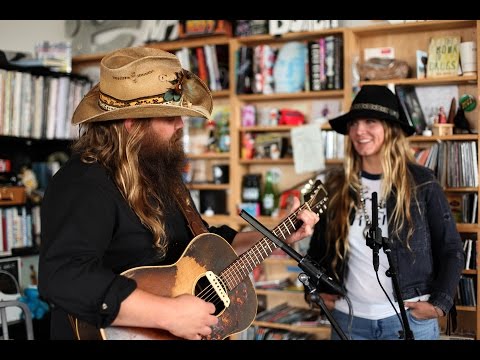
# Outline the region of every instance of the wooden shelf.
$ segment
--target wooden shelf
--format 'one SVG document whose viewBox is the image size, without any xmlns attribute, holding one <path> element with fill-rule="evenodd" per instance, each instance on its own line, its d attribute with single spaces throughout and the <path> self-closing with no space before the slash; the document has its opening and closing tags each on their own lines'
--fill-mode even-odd
<svg viewBox="0 0 480 360">
<path fill-rule="evenodd" d="M 444 188 L 444 191 L 447 192 L 477 192 L 479 189 L 475 187 L 447 187 L 449 188 Z"/>
<path fill-rule="evenodd" d="M 265 289 L 257 288 L 255 292 L 259 295 L 274 295 L 285 296 L 286 294 L 290 294 L 297 295 L 303 297 L 305 293 L 301 290 L 280 289 Z"/>
<path fill-rule="evenodd" d="M 480 228 L 478 224 L 474 224 L 459 223 L 457 226 L 458 231 L 462 233 L 469 233 L 467 232 L 475 233 L 479 232 Z"/>
<path fill-rule="evenodd" d="M 313 327 L 305 326 L 301 326 L 285 324 L 268 322 L 260 321 L 254 321 L 253 324 L 260 327 L 263 327 L 286 330 L 294 332 L 302 332 L 314 334 L 322 336 L 317 339 L 324 339 L 326 340 L 330 338 L 331 331 L 331 327 L 329 325 Z"/>
<path fill-rule="evenodd" d="M 260 44 L 271 43 L 275 44 L 280 43 L 291 41 L 299 40 L 303 41 L 309 39 L 316 39 L 321 36 L 335 35 L 342 34 L 344 30 L 343 28 L 333 28 L 331 29 L 326 29 L 318 31 L 306 32 L 295 32 L 282 34 L 281 36 L 273 36 L 264 34 L 260 35 L 247 36 L 243 37 L 237 37 L 236 40 L 241 44 L 245 46 L 254 46 Z"/>
<path fill-rule="evenodd" d="M 229 45 L 230 37 L 223 35 L 213 35 L 208 37 L 199 37 L 187 39 L 178 40 L 174 41 L 150 43 L 143 45 L 144 47 L 157 48 L 162 49 L 166 51 L 170 51 L 177 50 L 183 47 L 202 47 L 205 45 Z M 108 53 L 98 53 L 94 54 L 87 54 L 77 55 L 72 57 L 72 63 L 76 65 L 84 63 L 91 63 L 98 62 Z"/>
<path fill-rule="evenodd" d="M 457 305 L 456 307 L 457 311 L 474 312 L 478 311 L 477 310 L 477 307 L 471 306 L 465 306 Z"/>
<path fill-rule="evenodd" d="M 239 130 L 241 132 L 287 132 L 294 128 L 299 127 L 297 126 L 283 125 L 280 125 L 276 126 L 256 126 L 240 127 Z"/>
<path fill-rule="evenodd" d="M 230 37 L 223 35 L 213 35 L 205 37 L 206 36 L 198 37 L 186 38 L 173 41 L 163 42 L 152 42 L 145 45 L 145 47 L 157 48 L 168 51 L 172 51 L 177 50 L 184 47 L 189 48 L 202 47 L 205 45 L 229 45 Z"/>
<path fill-rule="evenodd" d="M 190 183 L 186 184 L 187 188 L 191 190 L 227 190 L 230 188 L 230 184 L 217 184 L 209 183 L 201 184 Z"/>
<path fill-rule="evenodd" d="M 225 98 L 229 97 L 230 93 L 230 90 L 226 89 L 222 90 L 212 91 L 212 97 L 215 99 L 221 98 Z"/>
<path fill-rule="evenodd" d="M 390 84 L 403 85 L 425 86 L 432 85 L 450 85 L 468 83 L 476 83 L 477 79 L 477 75 L 466 75 L 464 76 L 452 76 L 436 78 L 412 78 L 398 79 L 362 81 L 358 84 L 361 86 L 366 84 L 371 85 L 384 85 L 386 86 Z"/>
<path fill-rule="evenodd" d="M 417 22 L 412 22 L 397 24 L 389 24 L 375 25 L 360 27 L 356 27 L 353 29 L 355 34 L 362 37 L 375 36 L 387 36 L 393 33 L 399 34 L 400 33 L 419 33 L 439 30 L 444 31 L 450 31 L 456 29 L 474 27 L 476 26 L 476 20 L 427 20 L 429 21 Z"/>
<path fill-rule="evenodd" d="M 295 260 L 291 258 L 286 256 L 285 257 L 275 256 L 273 255 L 264 260 L 265 264 L 277 264 L 292 265 L 296 265 L 298 264 Z"/>
<path fill-rule="evenodd" d="M 295 100 L 299 99 L 303 100 L 305 99 L 328 98 L 332 98 L 343 97 L 344 91 L 342 90 L 326 90 L 322 91 L 299 92 L 295 93 L 285 93 L 263 94 L 240 94 L 236 96 L 240 101 L 249 102 L 266 102 L 276 100 Z"/>
<path fill-rule="evenodd" d="M 191 160 L 199 160 L 218 159 L 227 159 L 227 161 L 230 157 L 230 153 L 205 153 L 201 154 L 187 154 L 187 158 Z"/>
<path fill-rule="evenodd" d="M 246 165 L 251 164 L 293 164 L 293 158 L 283 158 L 281 159 L 243 159 L 239 160 L 239 163 L 242 164 Z"/>
<path fill-rule="evenodd" d="M 454 135 L 442 136 L 423 136 L 415 135 L 408 138 L 409 142 L 427 142 L 448 141 L 472 141 L 480 139 L 478 134 L 452 134 Z"/>
</svg>

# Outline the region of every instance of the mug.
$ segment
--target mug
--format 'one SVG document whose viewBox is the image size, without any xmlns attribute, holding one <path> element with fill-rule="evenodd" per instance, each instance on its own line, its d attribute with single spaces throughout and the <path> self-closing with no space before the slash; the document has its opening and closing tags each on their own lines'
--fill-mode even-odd
<svg viewBox="0 0 480 360">
<path fill-rule="evenodd" d="M 214 165 L 213 167 L 212 165 L 212 170 L 213 180 L 215 184 L 225 184 L 229 182 L 229 165 Z"/>
<path fill-rule="evenodd" d="M 474 75 L 477 71 L 477 57 L 476 42 L 472 41 L 467 41 L 469 42 L 464 42 L 460 43 L 460 59 L 461 63 L 462 71 L 464 75 Z"/>
</svg>

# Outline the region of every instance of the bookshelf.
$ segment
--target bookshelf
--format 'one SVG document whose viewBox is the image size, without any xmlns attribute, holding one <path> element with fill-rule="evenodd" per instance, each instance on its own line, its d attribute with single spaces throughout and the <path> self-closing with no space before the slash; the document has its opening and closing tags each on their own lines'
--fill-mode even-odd
<svg viewBox="0 0 480 360">
<path fill-rule="evenodd" d="M 0 158 L 3 164 L 9 163 L 0 173 L 0 188 L 8 191 L 9 187 L 22 180 L 22 173 L 29 175 L 24 169 L 32 170 L 35 178 L 31 177 L 27 189 L 32 189 L 32 195 L 9 207 L 4 200 L 0 202 L 1 220 L 4 224 L 1 236 L 0 256 L 22 256 L 37 255 L 41 237 L 39 213 L 42 194 L 53 171 L 60 166 L 62 160 L 68 158 L 71 139 L 75 136 L 69 121 L 73 108 L 90 86 L 87 78 L 71 74 L 56 72 L 44 67 L 34 66 L 17 66 L 7 62 L 0 65 L 0 143 Z"/>
<path fill-rule="evenodd" d="M 337 100 L 343 112 L 349 108 L 353 96 L 352 85 L 359 86 L 364 84 L 395 85 L 412 85 L 418 87 L 453 85 L 458 86 L 459 94 L 472 93 L 477 99 L 480 92 L 477 75 L 444 77 L 440 78 L 416 78 L 416 50 L 427 50 L 431 36 L 459 35 L 463 41 L 480 41 L 478 30 L 480 22 L 476 20 L 436 20 L 401 24 L 372 25 L 363 27 L 337 28 L 314 32 L 290 33 L 277 37 L 266 35 L 232 38 L 221 36 L 215 36 L 187 39 L 165 43 L 153 43 L 145 46 L 161 48 L 168 51 L 176 51 L 184 47 L 193 48 L 206 44 L 227 45 L 229 50 L 229 88 L 213 92 L 214 104 L 224 105 L 230 108 L 230 135 L 231 141 L 229 154 L 198 154 L 189 156 L 191 160 L 210 164 L 220 162 L 229 164 L 230 169 L 229 184 L 189 184 L 190 189 L 203 190 L 220 190 L 228 192 L 227 201 L 228 215 L 218 215 L 205 219 L 213 225 L 227 223 L 238 230 L 247 224 L 237 215 L 237 207 L 241 201 L 242 176 L 251 173 L 264 173 L 272 167 L 280 169 L 282 175 L 279 185 L 281 191 L 311 177 L 314 173 L 295 174 L 293 159 L 288 157 L 277 159 L 244 159 L 241 153 L 242 135 L 247 132 L 263 134 L 276 133 L 287 135 L 293 127 L 285 125 L 271 126 L 256 125 L 247 127 L 242 125 L 241 108 L 247 104 L 252 104 L 260 108 L 277 107 L 291 107 L 299 109 L 305 114 L 306 124 L 313 120 L 314 105 L 316 101 Z M 237 51 L 243 46 L 269 45 L 277 49 L 289 41 L 297 41 L 305 43 L 330 35 L 343 37 L 343 88 L 334 90 L 302 91 L 291 93 L 253 94 L 237 94 L 236 63 Z M 361 81 L 356 85 L 351 71 L 356 57 L 362 62 L 364 48 L 394 46 L 396 58 L 406 61 L 413 72 L 408 78 L 370 81 Z M 478 306 L 458 306 L 458 330 L 480 336 L 480 312 Z M 476 143 L 478 156 L 479 134 L 455 134 L 447 136 L 412 136 L 410 139 L 412 146 L 430 146 L 436 143 L 449 141 L 456 142 L 472 141 Z M 303 292 L 261 291 L 257 293 L 265 297 L 270 307 L 287 297 L 289 302 L 306 305 L 303 300 Z M 91 65 L 96 66 L 104 54 L 94 54 L 74 57 L 73 68 L 76 73 Z M 268 259 L 263 263 L 266 275 L 275 276 L 270 268 L 291 266 L 288 259 Z M 478 223 L 458 223 L 458 230 L 463 234 L 473 234 L 478 237 L 480 230 Z M 480 187 L 451 187 L 445 186 L 446 193 L 480 193 Z M 474 130 L 480 129 L 478 108 L 468 114 L 469 123 Z M 259 216 L 258 220 L 271 228 L 280 222 L 280 218 Z M 478 300 L 478 269 L 464 270 L 464 275 L 475 278 Z M 327 166 L 341 163 L 341 159 L 326 160 Z M 321 125 L 322 130 L 329 131 L 329 125 Z M 480 58 L 477 52 L 477 67 L 480 62 Z M 329 338 L 324 334 L 318 338 Z"/>
<path fill-rule="evenodd" d="M 349 86 L 342 86 L 351 82 L 351 73 L 347 70 L 351 65 L 349 56 L 344 56 L 349 46 L 345 31 L 342 27 L 312 32 L 288 33 L 279 37 L 260 35 L 245 37 L 239 37 L 231 39 L 231 58 L 235 59 L 241 48 L 254 48 L 265 45 L 280 51 L 287 44 L 294 42 L 302 43 L 308 48 L 308 43 L 330 36 L 335 36 L 343 39 L 343 52 L 338 56 L 344 60 L 341 77 L 344 81 L 339 89 L 335 89 L 316 91 L 309 91 L 310 86 L 306 84 L 301 91 L 291 92 L 275 92 L 267 94 L 257 93 L 240 94 L 236 91 L 232 91 L 234 97 L 232 115 L 233 130 L 232 135 L 232 158 L 236 161 L 237 183 L 232 185 L 233 197 L 237 199 L 237 203 L 241 203 L 241 181 L 243 174 L 256 173 L 262 174 L 262 187 L 266 172 L 270 169 L 279 169 L 280 175 L 278 187 L 281 192 L 313 177 L 315 172 L 297 174 L 293 171 L 294 165 L 293 157 L 287 154 L 278 159 L 264 158 L 245 158 L 242 154 L 242 138 L 248 134 L 255 136 L 263 136 L 269 134 L 275 134 L 280 137 L 290 139 L 290 131 L 297 125 L 262 125 L 259 114 L 270 109 L 292 109 L 300 111 L 305 116 L 305 124 L 312 124 L 314 120 L 315 105 L 327 100 L 338 101 L 340 109 L 344 109 L 350 104 L 350 93 Z M 257 117 L 256 125 L 246 127 L 242 122 L 242 108 L 247 105 L 255 106 Z M 272 224 L 279 220 L 260 218 Z M 236 79 L 235 90 L 238 86 Z M 306 82 L 310 81 L 308 75 Z"/>
<path fill-rule="evenodd" d="M 381 47 L 394 47 L 396 59 L 406 61 L 412 71 L 408 78 L 370 81 L 360 81 L 359 85 L 372 84 L 391 86 L 398 85 L 411 85 L 417 87 L 432 87 L 433 91 L 442 86 L 453 85 L 458 87 L 458 97 L 466 93 L 478 97 L 480 88 L 477 75 L 459 76 L 449 76 L 438 78 L 424 78 L 417 78 L 415 73 L 416 65 L 416 50 L 428 51 L 429 42 L 432 37 L 452 35 L 460 36 L 462 41 L 480 41 L 478 30 L 480 22 L 476 20 L 438 20 L 412 23 L 351 28 L 350 56 L 359 58 L 360 64 L 363 60 L 363 53 L 366 48 Z M 478 161 L 479 129 L 479 115 L 478 108 L 471 112 L 467 116 L 470 127 L 477 132 L 473 134 L 456 134 L 444 136 L 426 136 L 416 135 L 409 138 L 412 147 L 428 147 L 438 143 L 453 143 L 472 142 L 476 144 L 477 161 Z M 458 319 L 457 332 L 471 335 L 478 339 L 480 332 L 480 312 L 478 306 L 471 306 L 457 305 Z M 458 223 L 457 227 L 462 236 L 478 238 L 480 231 L 478 224 L 478 208 L 477 211 L 477 223 Z M 446 194 L 478 194 L 480 190 L 478 186 L 461 186 L 457 187 L 449 186 L 447 182 L 444 187 Z M 475 296 L 478 300 L 478 291 L 479 279 L 477 262 L 477 269 L 464 270 L 463 275 L 474 279 L 476 291 Z M 440 324 L 445 328 L 445 321 Z"/>
<path fill-rule="evenodd" d="M 271 309 L 284 303 L 297 308 L 309 308 L 308 304 L 304 301 L 304 294 L 303 287 L 297 278 L 301 271 L 298 267 L 296 261 L 276 250 L 279 253 L 271 256 L 265 260 L 261 267 L 262 271 L 260 279 L 272 279 L 283 280 L 288 279 L 288 286 L 278 288 L 264 289 L 257 286 L 256 291 L 259 298 L 259 302 L 267 309 Z M 281 329 L 293 332 L 302 332 L 312 334 L 315 339 L 320 340 L 326 340 L 330 338 L 331 329 L 330 325 L 317 325 L 313 327 L 309 326 L 256 320 L 253 324 L 254 326 L 275 329 Z"/>
<path fill-rule="evenodd" d="M 231 58 L 235 58 L 236 54 L 246 48 L 258 49 L 262 44 L 277 50 L 277 61 L 282 48 L 293 42 L 304 44 L 308 51 L 309 43 L 319 41 L 319 39 L 334 36 L 343 39 L 343 49 L 337 56 L 343 60 L 343 66 L 341 76 L 343 83 L 336 89 L 311 90 L 308 75 L 302 90 L 293 92 L 275 92 L 266 94 L 260 93 L 238 93 L 238 77 L 236 83 L 233 102 L 232 135 L 232 157 L 236 163 L 236 176 L 237 184 L 233 184 L 232 191 L 239 204 L 241 200 L 241 180 L 243 175 L 256 173 L 262 176 L 262 192 L 267 170 L 272 169 L 278 170 L 280 174 L 278 188 L 280 192 L 295 187 L 300 183 L 304 183 L 314 176 L 316 172 L 309 172 L 298 174 L 294 171 L 294 161 L 291 155 L 286 154 L 278 159 L 266 158 L 259 158 L 255 155 L 251 158 L 246 158 L 242 152 L 242 140 L 245 134 L 253 134 L 258 137 L 274 134 L 291 140 L 290 132 L 298 125 L 290 125 L 280 124 L 279 118 L 276 125 L 264 125 L 265 121 L 260 120 L 260 114 L 269 109 L 291 109 L 299 111 L 304 115 L 305 124 L 313 124 L 323 104 L 337 102 L 340 110 L 346 109 L 351 102 L 350 91 L 351 74 L 349 70 L 351 65 L 347 50 L 349 46 L 346 29 L 336 28 L 321 31 L 284 34 L 281 38 L 264 35 L 236 38 L 231 40 Z M 267 280 L 289 278 L 295 284 L 299 271 L 294 260 L 286 256 L 281 257 L 273 256 L 268 258 L 259 266 L 263 272 L 262 277 Z M 286 302 L 290 305 L 307 309 L 308 305 L 304 299 L 303 289 L 298 288 L 294 290 L 271 290 L 257 289 L 260 303 L 267 309 L 271 309 L 280 304 Z M 257 328 L 283 329 L 287 331 L 313 333 L 314 339 L 330 339 L 330 326 L 318 326 L 314 328 L 295 325 L 288 325 L 275 322 L 256 321 L 252 324 Z M 242 118 L 242 110 L 246 106 L 254 106 L 256 111 L 256 123 L 246 125 Z M 282 217 L 260 216 L 256 218 L 266 226 L 272 228 L 279 222 Z M 336 161 L 326 161 L 326 164 L 332 164 Z M 328 126 L 322 126 L 328 131 Z"/>
</svg>

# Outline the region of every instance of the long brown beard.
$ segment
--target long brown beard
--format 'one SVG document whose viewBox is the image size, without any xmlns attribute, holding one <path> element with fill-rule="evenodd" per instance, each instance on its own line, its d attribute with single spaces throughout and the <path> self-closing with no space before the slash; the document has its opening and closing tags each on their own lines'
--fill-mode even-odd
<svg viewBox="0 0 480 360">
<path fill-rule="evenodd" d="M 183 146 L 183 130 L 179 129 L 168 142 L 162 141 L 158 137 L 153 131 L 149 131 L 142 141 L 139 157 L 140 172 L 144 175 L 146 186 L 151 187 L 151 191 L 156 193 L 161 201 L 160 208 L 164 210 L 175 204 L 175 199 L 174 195 L 179 186 L 182 182 L 182 171 L 184 167 L 186 159 Z"/>
</svg>

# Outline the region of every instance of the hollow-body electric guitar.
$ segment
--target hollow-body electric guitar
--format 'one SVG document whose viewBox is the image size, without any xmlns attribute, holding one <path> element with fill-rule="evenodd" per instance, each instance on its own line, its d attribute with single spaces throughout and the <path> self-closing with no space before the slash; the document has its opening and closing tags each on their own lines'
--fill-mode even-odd
<svg viewBox="0 0 480 360">
<path fill-rule="evenodd" d="M 166 266 L 147 266 L 132 268 L 121 274 L 135 280 L 138 288 L 159 296 L 174 297 L 187 293 L 213 303 L 216 308 L 215 314 L 219 319 L 218 323 L 212 327 L 212 333 L 204 339 L 219 340 L 247 329 L 254 320 L 257 312 L 257 296 L 249 275 L 252 270 L 271 254 L 277 245 L 265 237 L 239 256 L 235 252 L 228 242 L 217 234 L 205 233 L 197 236 L 191 241 L 177 262 Z M 165 330 L 150 328 L 115 326 L 99 329 L 87 323 L 70 316 L 70 320 L 77 338 L 81 340 L 169 340 L 180 339 Z M 296 218 L 297 213 L 305 208 L 321 215 L 326 208 L 327 192 L 320 180 L 316 180 L 308 194 L 304 195 L 305 203 L 271 231 L 278 237 L 284 239 L 301 226 L 301 221 Z"/>
</svg>

